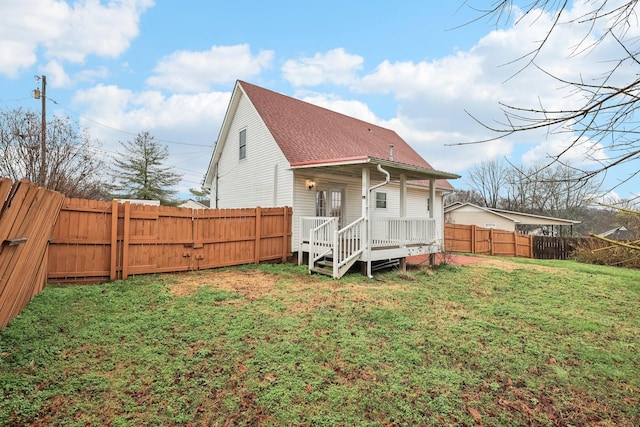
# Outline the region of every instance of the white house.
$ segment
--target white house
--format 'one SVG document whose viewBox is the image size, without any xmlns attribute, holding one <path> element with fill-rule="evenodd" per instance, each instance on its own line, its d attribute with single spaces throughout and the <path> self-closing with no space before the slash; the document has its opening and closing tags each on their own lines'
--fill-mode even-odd
<svg viewBox="0 0 640 427">
<path fill-rule="evenodd" d="M 293 206 L 293 226 L 292 247 L 300 262 L 307 256 L 310 271 L 326 273 L 338 279 L 356 262 L 362 262 L 369 277 L 376 263 L 398 260 L 402 267 L 407 256 L 440 252 L 443 248 L 444 224 L 442 196 L 453 189 L 447 180 L 460 177 L 455 174 L 435 170 L 403 140 L 394 131 L 307 103 L 239 80 L 235 86 L 205 178 L 205 186 L 211 189 L 211 208 L 224 208 Z"/>
</svg>

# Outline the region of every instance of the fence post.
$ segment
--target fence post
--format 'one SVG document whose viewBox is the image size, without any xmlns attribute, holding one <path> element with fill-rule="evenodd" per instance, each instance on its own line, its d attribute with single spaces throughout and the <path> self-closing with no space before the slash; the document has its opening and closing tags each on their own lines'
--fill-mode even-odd
<svg viewBox="0 0 640 427">
<path fill-rule="evenodd" d="M 476 227 L 475 225 L 471 225 L 471 253 L 476 253 L 476 242 L 477 238 Z"/>
<path fill-rule="evenodd" d="M 281 259 L 283 263 L 286 262 L 288 253 L 287 249 L 288 249 L 287 239 L 288 233 L 288 221 L 290 221 L 288 214 L 288 208 L 286 205 L 283 209 L 283 227 L 282 238 L 283 236 L 282 245 L 282 257 Z"/>
<path fill-rule="evenodd" d="M 255 208 L 255 243 L 254 256 L 255 258 L 254 263 L 259 264 L 261 256 L 260 252 L 261 250 L 261 207 L 259 206 Z"/>
<path fill-rule="evenodd" d="M 117 279 L 117 246 L 118 226 L 119 204 L 116 199 L 112 200 L 111 209 L 112 216 L 111 221 L 111 233 L 110 264 L 110 280 L 113 281 Z"/>
<path fill-rule="evenodd" d="M 130 219 L 131 207 L 130 202 L 126 201 L 124 205 L 123 235 L 122 262 L 122 280 L 126 280 L 128 277 L 128 261 L 129 251 L 130 229 Z"/>
</svg>

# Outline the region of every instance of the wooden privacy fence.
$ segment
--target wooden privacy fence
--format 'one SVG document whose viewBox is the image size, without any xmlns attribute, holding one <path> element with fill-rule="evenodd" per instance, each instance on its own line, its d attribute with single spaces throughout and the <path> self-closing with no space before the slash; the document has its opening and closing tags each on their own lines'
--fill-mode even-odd
<svg viewBox="0 0 640 427">
<path fill-rule="evenodd" d="M 130 275 L 151 273 L 184 271 L 278 260 L 285 261 L 291 254 L 291 243 L 292 211 L 291 207 L 238 209 L 195 209 L 144 205 L 66 198 L 64 202 L 54 229 L 49 249 L 48 264 L 48 282 L 81 283 L 98 282 L 126 278 Z"/>
<path fill-rule="evenodd" d="M 509 231 L 484 228 L 473 225 L 469 225 L 446 223 L 444 237 L 446 251 L 517 257 L 521 257 L 532 258 L 532 236 Z"/>
<path fill-rule="evenodd" d="M 556 259 L 565 260 L 570 258 L 572 254 L 579 245 L 590 243 L 597 245 L 604 246 L 600 240 L 589 237 L 567 237 L 545 236 L 533 236 L 533 256 L 537 259 Z"/>
<path fill-rule="evenodd" d="M 47 273 L 46 264 L 48 241 L 64 199 L 62 194 L 40 188 L 26 180 L 14 183 L 9 178 L 0 178 L 0 329 L 4 328 L 12 318 L 19 314 L 32 298 L 45 287 Z"/>
</svg>

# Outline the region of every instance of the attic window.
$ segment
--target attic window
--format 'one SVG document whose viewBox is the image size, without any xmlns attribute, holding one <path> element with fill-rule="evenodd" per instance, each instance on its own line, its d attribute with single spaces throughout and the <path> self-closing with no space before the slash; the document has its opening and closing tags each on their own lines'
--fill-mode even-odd
<svg viewBox="0 0 640 427">
<path fill-rule="evenodd" d="M 246 158 L 246 129 L 244 129 L 240 131 L 239 138 L 239 159 L 241 160 Z"/>
</svg>

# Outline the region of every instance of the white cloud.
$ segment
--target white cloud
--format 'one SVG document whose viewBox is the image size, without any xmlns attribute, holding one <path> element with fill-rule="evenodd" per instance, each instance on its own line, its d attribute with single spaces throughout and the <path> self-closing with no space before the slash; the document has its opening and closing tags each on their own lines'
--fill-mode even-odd
<svg viewBox="0 0 640 427">
<path fill-rule="evenodd" d="M 480 82 L 483 69 L 483 57 L 464 52 L 457 52 L 456 54 L 431 62 L 422 61 L 417 63 L 409 61 L 390 62 L 385 61 L 378 65 L 373 72 L 363 77 L 356 86 L 358 90 L 368 93 L 393 93 L 399 100 L 410 99 L 425 93 L 435 98 L 444 97 L 448 99 L 462 99 L 466 98 L 495 99 L 495 94 L 491 91 L 485 89 L 484 85 L 475 85 L 474 90 L 469 92 L 468 84 L 472 82 Z"/>
<path fill-rule="evenodd" d="M 214 142 L 221 125 L 231 94 L 230 92 L 205 92 L 194 94 L 180 94 L 166 96 L 157 91 L 136 92 L 111 85 L 99 85 L 89 89 L 78 91 L 74 99 L 75 106 L 85 111 L 80 121 L 81 126 L 87 128 L 92 138 L 99 141 L 107 155 L 114 156 L 122 150 L 119 142 L 132 140 L 140 131 L 148 131 L 162 144 L 169 148 L 170 156 L 170 166 L 183 175 L 183 184 L 187 187 L 198 187 L 212 154 Z"/>
<path fill-rule="evenodd" d="M 391 94 L 397 101 L 396 118 L 388 125 L 402 136 L 426 159 L 443 169 L 458 172 L 478 161 L 507 156 L 516 163 L 541 161 L 567 144 L 567 134 L 519 133 L 494 142 L 459 146 L 455 144 L 494 138 L 499 135 L 480 125 L 477 120 L 495 129 L 504 129 L 507 122 L 499 102 L 516 107 L 564 110 L 581 107 L 584 100 L 569 87 L 533 66 L 525 67 L 528 53 L 532 52 L 554 22 L 549 14 L 542 12 L 524 16 L 517 26 L 490 32 L 468 51 L 459 51 L 445 57 L 429 61 L 383 61 L 372 71 L 351 84 L 351 89 L 368 94 Z M 557 26 L 542 52 L 535 58 L 535 64 L 554 76 L 565 80 L 596 82 L 611 68 L 611 60 L 621 55 L 619 45 L 604 43 L 587 55 L 575 55 L 575 47 L 581 43 L 588 45 L 596 39 L 585 37 L 585 26 L 575 24 Z M 586 165 L 593 164 L 593 156 L 605 157 L 603 146 L 587 143 L 570 150 L 564 155 L 566 160 L 574 164 Z M 569 10 L 563 21 L 569 21 L 584 13 L 584 9 L 576 9 L 585 2 L 576 2 L 576 8 Z M 620 68 L 614 79 L 628 79 L 634 68 L 630 66 Z"/>
<path fill-rule="evenodd" d="M 508 141 L 495 141 L 478 144 L 472 144 L 454 145 L 461 141 L 466 141 L 470 137 L 454 130 L 422 129 L 415 126 L 406 118 L 400 118 L 390 121 L 386 127 L 393 129 L 404 139 L 424 158 L 436 169 L 452 172 L 459 173 L 481 161 L 510 157 L 513 149 L 513 144 Z"/>
<path fill-rule="evenodd" d="M 293 95 L 297 98 L 309 103 L 365 121 L 378 124 L 380 121 L 367 105 L 363 102 L 355 100 L 345 100 L 336 95 L 317 93 L 311 93 L 306 91 Z"/>
<path fill-rule="evenodd" d="M 347 85 L 353 82 L 356 78 L 356 72 L 362 69 L 364 60 L 361 56 L 349 54 L 343 48 L 337 48 L 324 53 L 317 53 L 312 57 L 305 57 L 294 60 L 289 60 L 284 63 L 282 67 L 283 77 L 295 86 L 314 86 L 326 83 L 341 85 Z"/>
<path fill-rule="evenodd" d="M 546 139 L 527 151 L 522 156 L 522 162 L 526 165 L 547 164 L 560 154 L 563 162 L 578 167 L 588 168 L 592 166 L 596 166 L 602 162 L 607 162 L 609 159 L 604 146 L 601 143 L 582 138 L 575 142 L 568 135 Z"/>
<path fill-rule="evenodd" d="M 191 51 L 178 51 L 161 59 L 155 69 L 155 75 L 146 80 L 149 85 L 156 88 L 162 88 L 177 92 L 196 92 L 208 89 L 212 83 L 230 83 L 238 79 L 246 79 L 259 74 L 265 69 L 271 66 L 274 56 L 274 51 L 262 51 L 253 56 L 249 44 L 231 46 L 212 46 L 210 50 L 197 52 Z"/>
<path fill-rule="evenodd" d="M 230 94 L 226 92 L 210 92 L 187 95 L 177 94 L 168 97 L 157 91 L 147 91 L 138 93 L 113 86 L 99 85 L 90 89 L 78 91 L 74 99 L 74 104 L 83 107 L 87 118 L 100 118 L 101 124 L 96 126 L 105 125 L 106 130 L 116 129 L 134 133 L 144 130 L 167 129 L 204 125 L 210 132 L 206 138 L 208 142 L 215 138 L 213 131 L 216 125 L 220 123 L 224 115 Z M 105 133 L 98 128 L 98 132 Z"/>
<path fill-rule="evenodd" d="M 70 78 L 65 71 L 63 67 L 58 61 L 52 60 L 47 63 L 42 69 L 43 73 L 47 75 L 47 83 L 53 87 L 70 87 Z"/>
<path fill-rule="evenodd" d="M 42 48 L 46 58 L 57 60 L 61 67 L 64 61 L 82 63 L 88 55 L 116 57 L 123 53 L 129 46 L 130 41 L 138 35 L 140 14 L 153 5 L 153 0 L 125 0 L 103 4 L 96 0 L 82 0 L 71 2 L 56 0 L 24 0 L 3 2 L 0 19 L 0 73 L 10 77 L 16 77 L 21 69 L 27 68 L 37 63 L 38 49 Z"/>
</svg>

